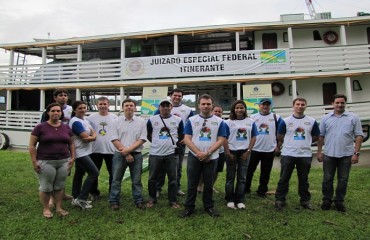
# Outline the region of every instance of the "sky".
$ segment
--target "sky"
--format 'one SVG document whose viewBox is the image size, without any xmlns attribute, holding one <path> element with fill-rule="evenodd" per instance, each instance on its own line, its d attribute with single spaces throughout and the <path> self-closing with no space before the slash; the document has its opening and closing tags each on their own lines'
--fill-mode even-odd
<svg viewBox="0 0 370 240">
<path fill-rule="evenodd" d="M 202 26 L 241 23 L 279 21 L 281 14 L 303 13 L 308 15 L 305 17 L 309 20 L 308 9 L 304 0 L 259 0 L 255 1 L 247 0 L 188 0 L 184 1 L 172 0 L 54 0 L 0 0 L 0 43 L 32 42 L 34 38 L 51 39 L 58 39 L 120 33 Z M 370 0 L 312 0 L 316 12 L 332 12 L 332 18 L 356 16 L 357 12 L 370 12 Z M 0 49 L 0 65 L 8 64 L 9 57 L 5 50 Z"/>
</svg>

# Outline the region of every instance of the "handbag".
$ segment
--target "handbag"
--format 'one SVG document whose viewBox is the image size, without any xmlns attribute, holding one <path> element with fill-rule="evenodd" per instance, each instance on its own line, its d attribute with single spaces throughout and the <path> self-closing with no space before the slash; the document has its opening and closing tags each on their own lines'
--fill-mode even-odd
<svg viewBox="0 0 370 240">
<path fill-rule="evenodd" d="M 171 139 L 173 145 L 176 146 L 175 149 L 175 155 L 179 155 L 181 151 L 180 147 L 179 147 L 176 145 L 170 132 L 170 130 L 166 125 L 162 117 L 159 115 L 159 116 L 162 121 L 162 124 L 163 122 L 165 128 L 166 128 L 169 135 Z"/>
</svg>

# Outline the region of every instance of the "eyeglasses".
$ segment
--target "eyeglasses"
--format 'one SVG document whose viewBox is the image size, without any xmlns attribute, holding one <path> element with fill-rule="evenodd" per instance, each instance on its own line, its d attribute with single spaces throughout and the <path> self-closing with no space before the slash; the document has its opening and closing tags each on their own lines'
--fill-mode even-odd
<svg viewBox="0 0 370 240">
<path fill-rule="evenodd" d="M 59 94 L 56 96 L 63 97 L 68 97 L 68 95 L 66 94 Z"/>
</svg>

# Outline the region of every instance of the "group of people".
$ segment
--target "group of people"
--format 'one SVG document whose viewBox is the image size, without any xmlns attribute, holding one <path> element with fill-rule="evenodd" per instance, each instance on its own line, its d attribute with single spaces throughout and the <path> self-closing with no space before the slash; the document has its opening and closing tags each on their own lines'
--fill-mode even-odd
<svg viewBox="0 0 370 240">
<path fill-rule="evenodd" d="M 135 206 L 140 209 L 155 207 L 167 176 L 168 180 L 168 202 L 170 207 L 176 209 L 181 208 L 177 197 L 186 195 L 184 207 L 179 217 L 189 217 L 194 213 L 197 194 L 202 192 L 203 207 L 206 213 L 213 217 L 220 215 L 215 207 L 213 198 L 214 186 L 218 173 L 223 171 L 226 162 L 225 198 L 227 207 L 233 209 L 246 209 L 245 197 L 251 190 L 252 179 L 259 163 L 261 171 L 257 195 L 263 198 L 267 196 L 269 179 L 275 156 L 281 156 L 281 173 L 275 196 L 275 207 L 278 211 L 284 208 L 289 187 L 289 182 L 292 172 L 296 167 L 299 183 L 300 204 L 306 209 L 313 209 L 311 204 L 308 179 L 312 158 L 311 143 L 318 141 L 317 159 L 324 162 L 324 177 L 322 191 L 324 196 L 321 209 L 330 210 L 333 201 L 338 211 L 346 211 L 344 201 L 351 164 L 358 163 L 363 134 L 360 120 L 355 114 L 345 111 L 346 97 L 342 95 L 334 95 L 333 111 L 323 117 L 319 126 L 316 120 L 304 114 L 307 104 L 306 99 L 298 98 L 293 101 L 293 114 L 284 119 L 271 111 L 272 100 L 266 98 L 259 101 L 259 112 L 248 117 L 246 103 L 239 99 L 232 104 L 229 119 L 221 119 L 223 109 L 219 106 L 214 106 L 212 96 L 205 94 L 198 98 L 199 114 L 195 115 L 191 109 L 182 103 L 184 92 L 176 88 L 170 92 L 170 100 L 166 99 L 160 102 L 158 109 L 148 120 L 135 116 L 136 104 L 131 98 L 122 101 L 122 113 L 118 116 L 109 112 L 109 98 L 101 97 L 97 99 L 98 112 L 86 117 L 87 105 L 82 101 L 75 101 L 71 107 L 67 105 L 68 91 L 64 89 L 57 89 L 54 93 L 55 102 L 47 106 L 41 123 L 36 126 L 31 134 L 29 150 L 34 169 L 38 176 L 40 185 L 39 192 L 44 218 L 53 218 L 51 199 L 54 199 L 56 213 L 60 216 L 68 216 L 68 212 L 62 208 L 62 201 L 69 198 L 64 192 L 65 182 L 75 161 L 75 168 L 72 187 L 72 205 L 85 209 L 92 208 L 92 201 L 99 199 L 98 176 L 104 160 L 109 174 L 109 200 L 110 208 L 115 211 L 120 209 L 121 186 L 125 171 L 128 167 L 132 184 L 132 195 Z M 149 160 L 148 199 L 144 200 L 141 180 L 143 159 L 142 150 L 146 141 L 150 141 Z M 185 195 L 180 186 L 183 160 L 186 146 L 189 150 L 187 158 L 187 186 Z M 338 177 L 338 184 L 334 198 L 333 182 L 336 170 Z M 322 152 L 325 143 L 325 154 Z"/>
</svg>

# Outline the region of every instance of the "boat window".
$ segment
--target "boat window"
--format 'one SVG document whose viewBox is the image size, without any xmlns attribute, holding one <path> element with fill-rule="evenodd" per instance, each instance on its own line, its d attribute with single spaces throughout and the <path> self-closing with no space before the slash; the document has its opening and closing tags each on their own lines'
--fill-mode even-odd
<svg viewBox="0 0 370 240">
<path fill-rule="evenodd" d="M 116 59 L 120 59 L 121 45 L 120 39 L 115 41 L 108 41 L 92 43 L 84 44 L 82 46 L 82 60 L 84 61 L 105 60 Z"/>
<path fill-rule="evenodd" d="M 275 33 L 263 33 L 262 35 L 263 49 L 276 49 L 277 47 L 277 34 Z"/>
<path fill-rule="evenodd" d="M 322 38 L 319 31 L 318 30 L 314 30 L 316 31 L 313 31 L 313 38 L 315 41 L 322 40 Z"/>
<path fill-rule="evenodd" d="M 254 50 L 254 32 L 250 31 L 246 31 L 248 32 L 240 32 L 239 34 L 239 38 L 240 50 Z"/>
<path fill-rule="evenodd" d="M 178 35 L 179 47 L 179 53 L 201 53 L 205 52 L 228 51 L 235 51 L 236 49 L 235 32 L 217 32 L 219 33 L 199 34 Z M 245 37 L 245 43 L 247 40 Z"/>
<path fill-rule="evenodd" d="M 166 37 L 160 37 L 144 39 L 125 39 L 125 58 L 138 57 L 155 56 L 168 55 L 172 55 L 174 52 L 174 36 L 168 36 Z"/>
</svg>

